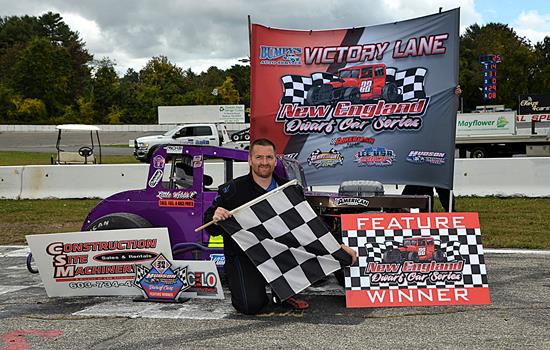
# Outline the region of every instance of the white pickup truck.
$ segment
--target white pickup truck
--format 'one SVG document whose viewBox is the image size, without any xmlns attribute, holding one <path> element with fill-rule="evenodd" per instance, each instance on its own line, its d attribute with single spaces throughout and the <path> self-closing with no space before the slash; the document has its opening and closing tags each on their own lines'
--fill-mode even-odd
<svg viewBox="0 0 550 350">
<path fill-rule="evenodd" d="M 130 147 L 134 147 L 134 157 L 140 161 L 149 162 L 150 157 L 159 146 L 163 144 L 201 145 L 212 146 L 218 146 L 230 148 L 244 149 L 248 149 L 249 142 L 231 142 L 225 124 L 188 124 L 180 125 L 172 129 L 161 135 L 154 135 L 141 137 L 131 142 Z"/>
</svg>

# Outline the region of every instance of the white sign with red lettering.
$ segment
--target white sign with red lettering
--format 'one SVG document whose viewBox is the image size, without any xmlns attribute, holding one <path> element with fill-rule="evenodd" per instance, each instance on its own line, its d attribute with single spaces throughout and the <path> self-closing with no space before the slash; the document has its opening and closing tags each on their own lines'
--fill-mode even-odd
<svg viewBox="0 0 550 350">
<path fill-rule="evenodd" d="M 490 304 L 490 299 L 478 218 L 477 213 L 422 213 L 392 214 L 381 213 L 377 214 L 356 214 L 342 215 L 343 242 L 358 252 L 358 263 L 348 268 L 345 277 L 347 307 L 418 306 L 441 305 L 463 305 Z"/>
</svg>

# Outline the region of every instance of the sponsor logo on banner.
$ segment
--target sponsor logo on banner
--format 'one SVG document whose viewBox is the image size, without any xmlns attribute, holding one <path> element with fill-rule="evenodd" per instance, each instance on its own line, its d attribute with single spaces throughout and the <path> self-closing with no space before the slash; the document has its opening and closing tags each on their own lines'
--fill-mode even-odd
<svg viewBox="0 0 550 350">
<path fill-rule="evenodd" d="M 365 199 L 361 198 L 360 198 L 338 197 L 340 198 L 335 198 L 335 204 L 338 206 L 347 206 L 351 205 L 356 206 L 361 206 L 368 207 L 369 203 L 369 201 Z"/>
<path fill-rule="evenodd" d="M 360 151 L 355 154 L 355 161 L 358 166 L 370 166 L 383 167 L 388 166 L 392 166 L 396 156 L 393 150 L 387 149 L 384 147 L 371 147 L 369 146 Z"/>
<path fill-rule="evenodd" d="M 317 168 L 331 167 L 335 167 L 338 165 L 343 165 L 344 157 L 338 150 L 332 149 L 328 152 L 324 152 L 318 149 L 311 153 L 307 160 L 309 166 L 313 166 Z"/>
<path fill-rule="evenodd" d="M 288 66 L 301 65 L 302 47 L 288 47 L 266 46 L 260 46 L 260 53 L 259 57 L 261 65 L 283 65 Z"/>
<path fill-rule="evenodd" d="M 420 164 L 426 163 L 436 165 L 440 165 L 444 164 L 446 160 L 445 157 L 446 154 L 443 152 L 439 152 L 423 151 L 411 150 L 407 156 L 406 160 L 411 163 Z"/>
<path fill-rule="evenodd" d="M 489 304 L 490 299 L 477 213 L 444 213 L 400 214 L 375 213 L 342 215 L 343 242 L 358 252 L 358 264 L 349 268 L 345 275 L 346 301 L 348 307 L 411 306 Z"/>
<path fill-rule="evenodd" d="M 333 138 L 331 141 L 331 145 L 338 146 L 344 145 L 344 148 L 358 147 L 361 147 L 363 143 L 374 144 L 375 140 L 374 138 L 361 136 L 349 136 L 347 137 L 341 137 Z"/>
<path fill-rule="evenodd" d="M 517 115 L 516 117 L 516 121 L 519 122 L 529 122 L 533 121 L 538 122 L 550 121 L 550 114 L 532 114 L 528 115 Z"/>
<path fill-rule="evenodd" d="M 156 187 L 161 180 L 163 176 L 163 170 L 161 169 L 157 169 L 153 174 L 151 177 L 148 182 L 148 186 L 154 188 L 152 187 Z"/>
<path fill-rule="evenodd" d="M 143 293 L 145 298 L 151 300 L 175 300 L 179 298 L 180 294 L 191 287 L 187 277 L 189 267 L 185 266 L 174 270 L 171 268 L 172 264 L 164 255 L 160 254 L 156 259 L 152 261 L 150 269 L 142 265 L 136 265 L 136 270 L 134 282 L 135 287 L 139 288 Z"/>
<path fill-rule="evenodd" d="M 163 156 L 159 155 L 158 155 L 153 158 L 152 164 L 155 169 L 160 169 L 164 168 L 165 164 L 165 159 Z"/>
</svg>

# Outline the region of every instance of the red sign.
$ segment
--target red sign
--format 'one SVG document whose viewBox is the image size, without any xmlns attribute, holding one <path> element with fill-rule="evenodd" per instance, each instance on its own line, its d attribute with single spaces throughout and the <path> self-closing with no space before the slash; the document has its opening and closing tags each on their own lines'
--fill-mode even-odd
<svg viewBox="0 0 550 350">
<path fill-rule="evenodd" d="M 442 305 L 465 305 L 490 304 L 490 299 L 483 253 L 479 221 L 477 213 L 444 213 L 392 214 L 380 213 L 378 214 L 364 214 L 342 215 L 343 242 L 358 251 L 358 264 L 350 267 L 345 276 L 347 307 L 425 306 Z"/>
<path fill-rule="evenodd" d="M 184 200 L 166 199 L 163 199 L 159 200 L 159 206 L 162 207 L 178 207 L 193 208 L 194 206 L 194 200 Z"/>
</svg>

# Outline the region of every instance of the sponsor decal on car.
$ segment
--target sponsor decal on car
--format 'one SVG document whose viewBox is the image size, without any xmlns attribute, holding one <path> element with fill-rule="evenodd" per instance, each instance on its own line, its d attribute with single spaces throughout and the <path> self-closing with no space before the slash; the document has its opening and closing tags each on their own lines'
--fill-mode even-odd
<svg viewBox="0 0 550 350">
<path fill-rule="evenodd" d="M 198 168 L 202 167 L 203 161 L 203 156 L 201 155 L 195 155 L 194 157 L 193 155 L 192 166 L 194 168 Z"/>
<path fill-rule="evenodd" d="M 266 46 L 260 46 L 260 54 L 259 56 L 261 65 L 302 65 L 302 47 L 288 47 Z"/>
<path fill-rule="evenodd" d="M 331 167 L 335 167 L 338 165 L 343 165 L 344 157 L 338 150 L 332 149 L 327 152 L 321 151 L 319 148 L 310 154 L 307 160 L 309 166 L 313 166 L 317 168 Z"/>
<path fill-rule="evenodd" d="M 411 150 L 406 158 L 407 161 L 413 163 L 417 164 L 421 164 L 426 163 L 436 165 L 441 165 L 445 163 L 446 159 L 446 152 L 419 151 L 415 150 Z"/>
<path fill-rule="evenodd" d="M 355 161 L 358 166 L 373 166 L 382 167 L 394 165 L 393 164 L 396 156 L 393 150 L 378 146 L 379 147 L 370 147 L 370 146 L 363 149 L 355 154 Z"/>
<path fill-rule="evenodd" d="M 148 186 L 152 188 L 157 186 L 158 184 L 161 180 L 163 176 L 163 170 L 161 169 L 157 169 L 153 174 L 149 180 L 148 182 Z"/>
<path fill-rule="evenodd" d="M 165 149 L 168 155 L 169 154 L 181 154 L 183 150 L 183 146 L 166 146 Z"/>
<path fill-rule="evenodd" d="M 196 191 L 173 191 L 175 192 L 167 191 L 158 191 L 157 195 L 155 196 L 159 199 L 193 199 L 196 197 L 197 193 Z"/>
<path fill-rule="evenodd" d="M 162 199 L 160 200 L 159 201 L 159 207 L 177 207 L 188 208 L 192 208 L 196 205 L 194 200 L 184 200 L 166 199 Z"/>
<path fill-rule="evenodd" d="M 163 156 L 159 155 L 158 155 L 153 158 L 152 164 L 155 169 L 160 169 L 164 168 L 165 164 L 165 159 Z"/>
<path fill-rule="evenodd" d="M 337 197 L 339 198 L 335 198 L 335 204 L 338 206 L 350 206 L 348 205 L 361 206 L 368 207 L 369 203 L 369 201 L 365 199 L 361 198 Z"/>
<path fill-rule="evenodd" d="M 224 266 L 225 262 L 225 255 L 223 254 L 210 254 L 210 260 L 215 262 L 216 266 Z"/>
</svg>

